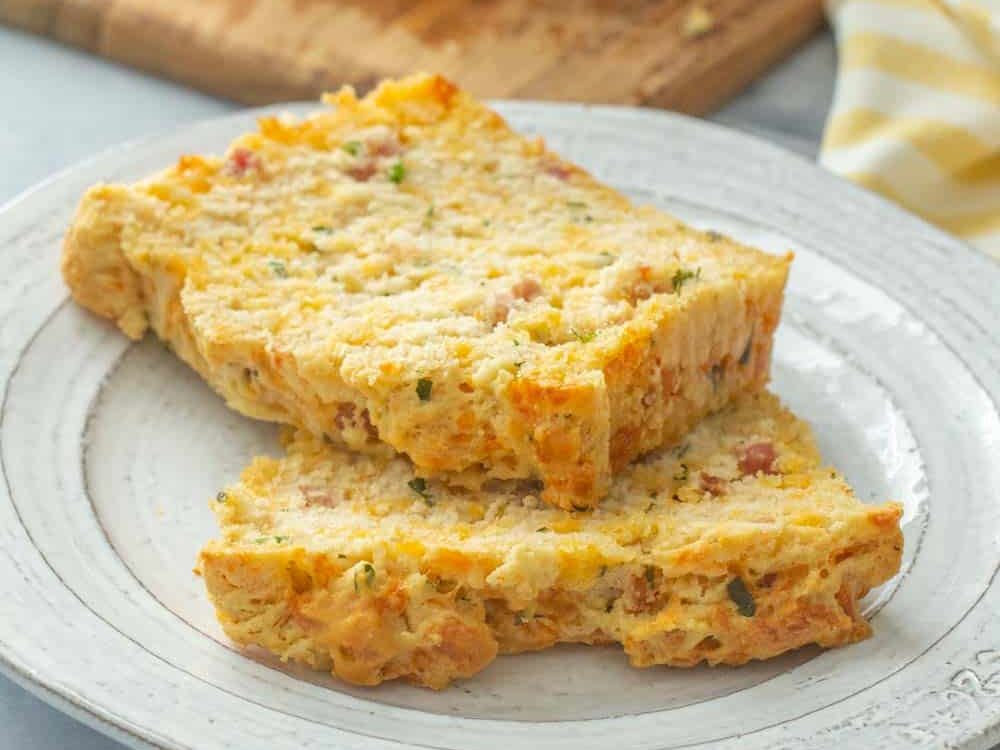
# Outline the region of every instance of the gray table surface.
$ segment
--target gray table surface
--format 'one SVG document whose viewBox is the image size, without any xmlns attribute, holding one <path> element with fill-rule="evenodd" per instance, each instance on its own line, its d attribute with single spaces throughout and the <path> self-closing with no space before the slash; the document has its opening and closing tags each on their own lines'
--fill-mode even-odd
<svg viewBox="0 0 1000 750">
<path fill-rule="evenodd" d="M 39 39 L 0 26 L 0 205 L 52 174 L 115 144 L 174 128 L 179 125 L 229 112 L 238 106 Z M 833 90 L 836 57 L 831 36 L 824 32 L 710 119 L 774 140 L 804 155 L 814 157 Z M 53 709 L 7 679 L 0 677 L 0 748 L 31 750 L 62 748 L 77 750 L 119 750 L 122 746 Z"/>
</svg>

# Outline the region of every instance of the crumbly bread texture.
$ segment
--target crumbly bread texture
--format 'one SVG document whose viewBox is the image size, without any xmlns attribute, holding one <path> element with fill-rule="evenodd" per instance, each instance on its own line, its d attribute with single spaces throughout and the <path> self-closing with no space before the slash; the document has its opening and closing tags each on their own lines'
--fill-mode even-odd
<svg viewBox="0 0 1000 750">
<path fill-rule="evenodd" d="M 902 545 L 899 505 L 864 506 L 836 471 L 821 466 L 809 429 L 767 392 L 745 396 L 701 424 L 675 448 L 654 453 L 623 471 L 598 509 L 569 513 L 541 504 L 524 482 L 500 481 L 474 492 L 419 478 L 408 460 L 360 455 L 331 446 L 305 432 L 288 430 L 285 458 L 256 458 L 236 485 L 219 494 L 214 504 L 222 535 L 202 550 L 201 569 L 222 626 L 231 638 L 366 686 L 401 677 L 436 689 L 483 669 L 499 654 L 541 649 L 559 642 L 621 643 L 633 666 L 745 663 L 812 643 L 830 647 L 862 639 L 871 632 L 858 610 L 857 599 L 898 572 Z"/>
<path fill-rule="evenodd" d="M 138 338 L 150 327 L 243 414 L 298 426 L 357 451 L 406 453 L 425 475 L 454 474 L 467 485 L 476 477 L 540 479 L 543 499 L 567 509 L 593 506 L 608 490 L 612 476 L 639 455 L 675 440 L 735 395 L 764 386 L 790 258 L 749 249 L 715 233 L 699 232 L 654 209 L 641 207 L 545 149 L 540 140 L 514 134 L 499 116 L 439 77 L 417 76 L 383 84 L 361 101 L 348 89 L 326 99 L 333 107 L 302 121 L 264 117 L 258 132 L 238 138 L 223 159 L 193 156 L 135 186 L 99 185 L 86 192 L 64 244 L 63 273 L 76 300 Z"/>
</svg>

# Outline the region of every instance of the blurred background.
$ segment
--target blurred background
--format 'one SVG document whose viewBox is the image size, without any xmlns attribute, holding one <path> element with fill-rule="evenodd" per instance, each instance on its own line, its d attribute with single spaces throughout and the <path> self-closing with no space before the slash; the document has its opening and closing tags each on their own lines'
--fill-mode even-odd
<svg viewBox="0 0 1000 750">
<path fill-rule="evenodd" d="M 981 0 L 829 0 L 678 0 L 204 0 L 0 0 L 0 204 L 59 170 L 114 145 L 248 105 L 312 98 L 348 82 L 363 92 L 381 78 L 419 70 L 444 73 L 480 97 L 565 100 L 665 108 L 707 118 L 776 142 L 896 201 L 990 253 L 1000 255 L 1000 3 Z M 122 747 L 51 708 L 0 676 L 0 715 L 6 747 L 109 749 Z"/>
</svg>

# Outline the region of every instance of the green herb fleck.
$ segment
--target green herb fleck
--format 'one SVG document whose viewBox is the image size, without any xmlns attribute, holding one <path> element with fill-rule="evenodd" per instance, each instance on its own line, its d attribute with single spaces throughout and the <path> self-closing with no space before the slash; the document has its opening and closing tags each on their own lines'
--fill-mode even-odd
<svg viewBox="0 0 1000 750">
<path fill-rule="evenodd" d="M 727 585 L 728 596 L 735 603 L 738 613 L 745 617 L 751 617 L 755 615 L 756 609 L 756 604 L 751 593 L 744 582 L 739 576 L 729 581 Z"/>
<path fill-rule="evenodd" d="M 551 530 L 548 526 L 543 526 L 536 529 L 536 533 L 550 532 Z"/>
<path fill-rule="evenodd" d="M 268 262 L 268 266 L 274 274 L 280 278 L 287 278 L 288 274 L 286 266 L 283 262 L 273 260 Z"/>
<path fill-rule="evenodd" d="M 721 383 L 725 373 L 725 368 L 723 364 L 719 363 L 712 366 L 709 372 L 709 378 L 712 384 L 713 391 L 716 391 Z"/>
<path fill-rule="evenodd" d="M 426 378 L 420 378 L 417 382 L 415 390 L 420 400 L 425 402 L 430 400 L 433 385 L 432 381 Z"/>
<path fill-rule="evenodd" d="M 752 346 L 754 338 L 754 330 L 752 329 L 743 351 L 740 356 L 738 361 L 741 366 L 747 365 L 750 359 L 752 350 Z"/>
<path fill-rule="evenodd" d="M 312 227 L 312 231 L 317 233 L 328 234 L 332 232 L 332 228 L 328 226 L 324 225 L 317 225 Z"/>
<path fill-rule="evenodd" d="M 268 537 L 259 537 L 255 539 L 254 538 L 254 543 L 257 544 L 262 544 L 268 541 Z"/>
<path fill-rule="evenodd" d="M 673 449 L 674 455 L 678 458 L 682 458 L 689 452 L 690 448 L 690 444 L 685 442 Z"/>
<path fill-rule="evenodd" d="M 397 161 L 389 168 L 388 176 L 391 181 L 396 184 L 400 184 L 404 179 L 406 175 L 406 169 L 404 165 L 401 161 Z"/>
<path fill-rule="evenodd" d="M 575 338 L 582 343 L 588 343 L 594 340 L 597 334 L 595 331 L 585 332 L 578 332 L 576 328 L 571 328 L 570 331 Z"/>
<path fill-rule="evenodd" d="M 684 482 L 688 480 L 689 476 L 689 469 L 686 463 L 680 463 L 680 471 L 673 476 L 674 480 L 680 482 Z"/>
<path fill-rule="evenodd" d="M 430 227 L 432 222 L 434 218 L 435 211 L 435 207 L 432 203 L 426 210 L 423 220 L 423 227 Z"/>
<path fill-rule="evenodd" d="M 362 578 L 363 584 L 366 588 L 371 588 L 374 583 L 375 577 L 375 569 L 369 562 L 363 562 L 361 569 L 356 571 L 354 577 L 354 589 L 357 594 L 360 591 L 359 576 Z"/>
<path fill-rule="evenodd" d="M 348 557 L 344 554 L 340 553 L 338 553 L 337 557 L 340 559 L 345 559 Z"/>
<path fill-rule="evenodd" d="M 598 256 L 600 260 L 602 266 L 607 266 L 613 264 L 617 260 L 617 256 L 607 251 L 602 251 Z"/>
<path fill-rule="evenodd" d="M 273 538 L 276 544 L 281 544 L 289 540 L 291 538 L 288 536 L 274 536 Z"/>
<path fill-rule="evenodd" d="M 431 497 L 429 490 L 428 491 L 426 479 L 421 477 L 417 477 L 407 482 L 408 487 L 424 499 L 429 501 Z"/>
<path fill-rule="evenodd" d="M 351 140 L 342 144 L 342 149 L 353 156 L 358 156 L 361 152 L 363 147 L 361 142 L 356 140 Z"/>
<path fill-rule="evenodd" d="M 679 293 L 684 284 L 691 280 L 700 280 L 701 270 L 700 266 L 695 272 L 688 269 L 679 268 L 674 274 L 671 281 L 672 287 L 674 293 Z"/>
<path fill-rule="evenodd" d="M 575 209 L 587 209 L 587 204 L 582 201 L 577 201 L 567 201 L 566 204 L 569 207 Z"/>
<path fill-rule="evenodd" d="M 216 498 L 217 502 L 224 503 L 228 501 L 228 496 L 226 492 L 218 492 Z"/>
</svg>

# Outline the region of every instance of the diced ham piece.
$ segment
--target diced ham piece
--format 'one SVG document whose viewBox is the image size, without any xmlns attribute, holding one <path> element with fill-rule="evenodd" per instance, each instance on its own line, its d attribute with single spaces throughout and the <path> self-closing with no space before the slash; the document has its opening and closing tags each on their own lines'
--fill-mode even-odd
<svg viewBox="0 0 1000 750">
<path fill-rule="evenodd" d="M 511 293 L 515 297 L 526 301 L 530 301 L 542 293 L 542 285 L 535 279 L 530 277 L 526 277 L 514 284 L 511 289 Z"/>
<path fill-rule="evenodd" d="M 338 430 L 343 431 L 349 424 L 353 423 L 355 410 L 355 404 L 348 402 L 339 403 L 334 421 Z"/>
<path fill-rule="evenodd" d="M 714 496 L 720 496 L 725 494 L 727 481 L 720 477 L 703 472 L 700 473 L 700 486 L 702 490 Z"/>
<path fill-rule="evenodd" d="M 371 178 L 376 173 L 376 167 L 373 161 L 369 160 L 364 160 L 349 167 L 344 171 L 353 179 L 360 182 L 364 182 Z"/>
<path fill-rule="evenodd" d="M 635 614 L 652 611 L 658 606 L 659 594 L 655 587 L 655 582 L 643 574 L 642 576 L 631 576 L 630 583 L 624 595 L 624 610 L 630 614 Z"/>
<path fill-rule="evenodd" d="M 378 432 L 376 427 L 372 424 L 368 410 L 364 409 L 356 416 L 356 408 L 354 404 L 349 402 L 345 402 L 338 405 L 337 412 L 334 419 L 334 423 L 338 430 L 343 431 L 349 428 L 364 429 L 370 439 L 375 440 L 378 438 Z"/>
<path fill-rule="evenodd" d="M 490 316 L 494 326 L 507 320 L 514 302 L 514 297 L 510 294 L 506 292 L 501 292 L 494 295 L 491 304 Z"/>
<path fill-rule="evenodd" d="M 545 173 L 553 177 L 562 181 L 566 181 L 573 174 L 573 170 L 570 166 L 557 162 L 552 162 L 547 164 L 544 168 Z"/>
<path fill-rule="evenodd" d="M 777 473 L 773 465 L 777 457 L 775 449 L 771 442 L 760 442 L 748 445 L 743 450 L 738 463 L 739 469 L 743 475 L 754 475 L 761 471 L 766 474 Z"/>
<path fill-rule="evenodd" d="M 259 156 L 249 149 L 240 147 L 233 150 L 229 155 L 226 161 L 223 169 L 226 174 L 233 176 L 241 176 L 250 171 L 260 169 L 261 163 Z"/>
<path fill-rule="evenodd" d="M 360 418 L 362 425 L 366 431 L 370 440 L 377 440 L 379 436 L 377 427 L 372 423 L 368 409 L 363 409 L 360 415 Z"/>
<path fill-rule="evenodd" d="M 373 156 L 382 157 L 394 156 L 400 152 L 402 147 L 395 133 L 385 132 L 370 136 L 366 141 L 367 152 Z"/>
<path fill-rule="evenodd" d="M 305 485 L 300 485 L 299 489 L 303 496 L 308 507 L 320 506 L 330 508 L 334 507 L 338 502 L 325 488 Z"/>
</svg>

